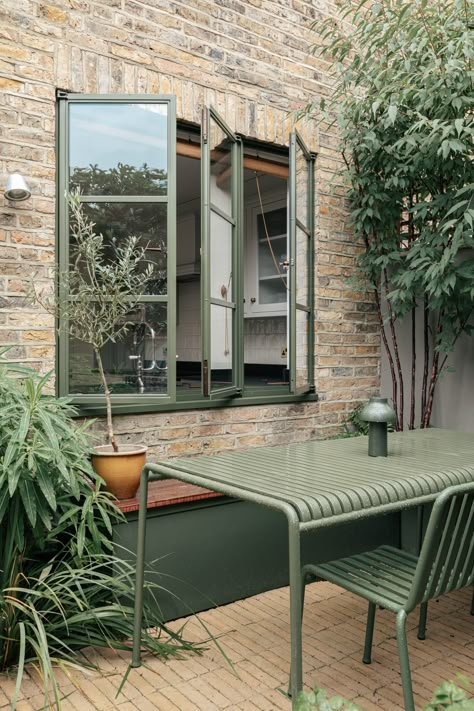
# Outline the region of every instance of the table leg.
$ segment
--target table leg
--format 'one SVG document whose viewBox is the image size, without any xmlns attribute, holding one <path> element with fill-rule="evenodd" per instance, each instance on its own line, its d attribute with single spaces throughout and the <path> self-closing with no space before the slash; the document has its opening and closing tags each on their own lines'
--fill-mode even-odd
<svg viewBox="0 0 474 711">
<path fill-rule="evenodd" d="M 143 612 L 143 599 L 144 577 L 147 508 L 148 488 L 148 472 L 145 466 L 142 472 L 140 483 L 140 492 L 137 541 L 136 562 L 135 594 L 134 607 L 134 626 L 133 641 L 132 660 L 131 667 L 139 667 L 141 664 L 141 636 Z"/>
<path fill-rule="evenodd" d="M 299 524 L 297 520 L 289 520 L 289 579 L 290 613 L 291 657 L 290 689 L 292 702 L 292 708 L 295 708 L 297 695 L 302 689 L 302 594 L 301 561 L 300 532 Z"/>
</svg>

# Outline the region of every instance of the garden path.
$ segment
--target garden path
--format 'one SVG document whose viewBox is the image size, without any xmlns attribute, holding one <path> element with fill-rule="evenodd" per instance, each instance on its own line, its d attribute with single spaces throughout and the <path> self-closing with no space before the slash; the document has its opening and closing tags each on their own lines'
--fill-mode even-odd
<svg viewBox="0 0 474 711">
<path fill-rule="evenodd" d="M 87 650 L 87 657 L 101 666 L 101 671 L 84 675 L 74 671 L 74 684 L 60 671 L 57 675 L 61 690 L 67 697 L 63 702 L 63 711 L 106 711 L 113 708 L 122 711 L 261 711 L 290 710 L 290 704 L 278 690 L 287 688 L 289 653 L 288 588 L 283 588 L 201 613 L 200 617 L 218 639 L 233 664 L 237 676 L 214 645 L 209 644 L 203 655 L 165 661 L 148 657 L 141 668 L 132 670 L 120 696 L 116 700 L 115 696 L 131 655 L 95 649 Z M 304 644 L 305 688 L 309 689 L 315 682 L 333 694 L 338 693 L 360 705 L 367 711 L 401 711 L 402 707 L 393 615 L 383 610 L 378 613 L 375 631 L 373 662 L 369 667 L 361 663 L 366 607 L 360 599 L 328 583 L 322 582 L 308 586 L 305 610 Z M 427 638 L 423 643 L 416 639 L 416 614 L 412 615 L 409 624 L 409 638 L 416 703 L 421 706 L 429 701 L 433 690 L 440 682 L 462 672 L 474 682 L 474 618 L 470 614 L 470 590 L 465 590 L 448 595 L 430 604 Z M 43 696 L 32 671 L 24 685 L 17 711 L 38 711 L 43 708 Z M 0 710 L 9 709 L 15 681 L 0 675 Z M 206 633 L 195 619 L 189 618 L 185 630 L 188 639 L 203 640 Z M 176 630 L 183 624 L 182 620 L 171 623 Z"/>
</svg>

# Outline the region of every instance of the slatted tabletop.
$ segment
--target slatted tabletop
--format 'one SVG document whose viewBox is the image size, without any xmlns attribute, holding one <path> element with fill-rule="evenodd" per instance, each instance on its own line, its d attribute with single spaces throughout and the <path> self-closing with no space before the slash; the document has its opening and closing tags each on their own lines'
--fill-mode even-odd
<svg viewBox="0 0 474 711">
<path fill-rule="evenodd" d="M 150 466 L 150 474 L 158 476 L 173 477 L 223 493 L 253 501 L 279 510 L 291 505 L 301 523 L 318 521 L 324 524 L 335 523 L 337 519 L 364 515 L 389 508 L 409 506 L 432 499 L 440 491 L 450 485 L 472 481 L 474 477 L 474 435 L 435 429 L 389 434 L 389 457 L 369 457 L 367 453 L 367 437 L 362 437 L 323 441 L 311 441 L 216 455 L 171 460 Z"/>
</svg>

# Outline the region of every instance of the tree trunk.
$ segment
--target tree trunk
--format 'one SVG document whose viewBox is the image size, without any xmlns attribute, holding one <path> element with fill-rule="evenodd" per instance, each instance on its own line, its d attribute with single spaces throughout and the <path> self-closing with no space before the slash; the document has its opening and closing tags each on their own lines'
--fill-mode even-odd
<svg viewBox="0 0 474 711">
<path fill-rule="evenodd" d="M 433 361 L 432 366 L 429 386 L 426 407 L 425 411 L 423 414 L 422 428 L 426 428 L 429 427 L 435 390 L 438 378 L 439 370 L 439 353 L 440 352 L 436 351 L 433 356 Z"/>
<path fill-rule="evenodd" d="M 107 382 L 99 349 L 94 351 L 95 353 L 99 369 L 101 380 L 103 385 L 106 402 L 107 426 L 107 431 L 109 443 L 111 444 L 114 452 L 118 452 L 118 446 L 116 442 L 113 430 L 112 414 L 111 395 Z"/>
<path fill-rule="evenodd" d="M 426 295 L 424 299 L 423 316 L 424 353 L 424 357 L 423 376 L 421 394 L 421 426 L 422 428 L 426 409 L 428 380 L 429 362 L 430 347 L 429 342 L 429 309 Z"/>
<path fill-rule="evenodd" d="M 399 396 L 400 400 L 399 407 L 395 408 L 396 414 L 398 410 L 397 423 L 396 431 L 402 431 L 404 426 L 404 388 L 403 373 L 400 361 L 399 354 L 397 337 L 395 329 L 395 322 L 391 305 L 389 300 L 387 297 L 387 306 L 389 314 L 389 319 L 390 329 L 398 377 L 399 391 Z M 387 296 L 389 291 L 387 270 L 385 268 L 384 273 L 385 292 Z"/>
<path fill-rule="evenodd" d="M 409 429 L 411 430 L 415 429 L 415 399 L 416 377 L 416 303 L 412 309 L 412 320 L 411 327 L 412 331 L 411 336 L 412 356 L 411 385 L 410 419 L 409 424 Z"/>
<path fill-rule="evenodd" d="M 397 379 L 393 357 L 391 352 L 386 334 L 381 307 L 380 296 L 378 290 L 374 288 L 374 293 L 382 339 L 386 352 L 391 374 L 392 384 L 392 395 L 393 405 L 396 416 L 396 428 L 398 431 L 398 400 Z"/>
</svg>

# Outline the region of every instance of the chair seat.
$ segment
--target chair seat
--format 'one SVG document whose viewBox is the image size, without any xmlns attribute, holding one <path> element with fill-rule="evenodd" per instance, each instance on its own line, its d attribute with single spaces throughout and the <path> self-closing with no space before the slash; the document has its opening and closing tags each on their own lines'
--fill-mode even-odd
<svg viewBox="0 0 474 711">
<path fill-rule="evenodd" d="M 315 565 L 311 564 L 304 567 L 303 573 L 310 573 L 318 577 L 334 583 L 347 590 L 355 593 L 371 602 L 381 605 L 394 612 L 404 608 L 412 584 L 418 557 L 407 552 L 390 546 L 381 546 L 371 551 L 336 560 L 323 564 Z"/>
</svg>

